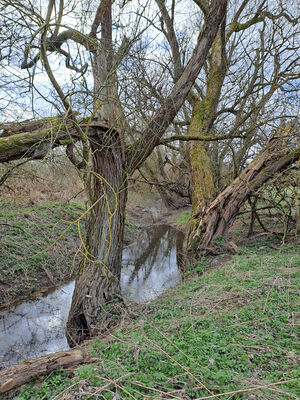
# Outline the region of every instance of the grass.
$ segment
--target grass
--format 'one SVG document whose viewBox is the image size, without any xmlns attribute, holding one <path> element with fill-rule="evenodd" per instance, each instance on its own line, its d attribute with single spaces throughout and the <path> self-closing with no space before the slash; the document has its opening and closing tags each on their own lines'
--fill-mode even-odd
<svg viewBox="0 0 300 400">
<path fill-rule="evenodd" d="M 299 321 L 295 317 L 299 316 L 300 248 L 288 245 L 275 249 L 265 244 L 249 242 L 225 267 L 211 266 L 208 261 L 203 261 L 196 273 L 185 277 L 182 284 L 168 291 L 156 301 L 134 309 L 126 326 L 116 331 L 105 339 L 96 339 L 93 345 L 94 355 L 98 358 L 97 362 L 77 368 L 71 378 L 61 372 L 55 373 L 41 383 L 32 383 L 25 386 L 17 393 L 8 396 L 16 400 L 66 399 L 205 399 L 210 398 L 243 400 L 264 399 L 273 400 L 300 399 Z M 213 397 L 228 392 L 234 393 Z"/>
<path fill-rule="evenodd" d="M 189 221 L 191 217 L 191 212 L 184 212 L 180 214 L 179 214 L 176 219 L 176 225 L 180 228 L 187 228 Z"/>
<path fill-rule="evenodd" d="M 56 202 L 51 202 L 41 205 L 24 205 L 21 201 L 17 202 L 7 199 L 0 199 L 0 292 L 1 304 L 6 303 L 21 296 L 27 295 L 39 287 L 52 286 L 69 278 L 72 265 L 72 260 L 79 243 L 77 225 L 72 225 L 63 237 L 56 244 L 55 242 L 61 233 L 69 226 L 69 222 L 73 221 L 82 214 L 83 208 L 77 204 L 68 204 Z"/>
</svg>

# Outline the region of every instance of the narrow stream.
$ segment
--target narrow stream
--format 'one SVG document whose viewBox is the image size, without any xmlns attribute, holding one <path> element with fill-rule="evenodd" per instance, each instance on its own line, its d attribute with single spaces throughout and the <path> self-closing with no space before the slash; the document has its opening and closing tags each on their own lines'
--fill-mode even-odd
<svg viewBox="0 0 300 400">
<path fill-rule="evenodd" d="M 0 369 L 45 354 L 67 349 L 69 348 L 67 342 L 64 329 L 70 306 L 75 282 L 71 282 L 42 297 L 38 297 L 34 300 L 24 302 L 10 309 L 0 312 Z M 166 225 L 161 225 L 145 229 L 140 235 L 138 241 L 123 249 L 123 256 L 121 278 L 121 287 L 124 296 L 137 302 L 145 302 L 155 298 L 168 288 L 177 284 L 180 280 L 180 258 L 183 240 L 183 234 Z"/>
</svg>

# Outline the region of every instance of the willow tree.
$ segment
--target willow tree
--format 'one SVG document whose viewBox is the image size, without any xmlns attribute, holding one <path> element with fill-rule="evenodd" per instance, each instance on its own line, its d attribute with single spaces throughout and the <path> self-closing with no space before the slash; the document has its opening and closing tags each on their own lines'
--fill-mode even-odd
<svg viewBox="0 0 300 400">
<path fill-rule="evenodd" d="M 274 1 L 274 2 L 247 0 L 230 3 L 226 17 L 220 25 L 204 69 L 188 97 L 191 111 L 187 113 L 188 129 L 182 133 L 162 140 L 166 144 L 174 140 L 188 140 L 187 147 L 192 188 L 192 216 L 186 244 L 190 258 L 196 258 L 202 249 L 209 248 L 217 236 L 225 235 L 243 203 L 251 193 L 247 184 L 238 186 L 235 180 L 240 174 L 240 179 L 244 180 L 243 175 L 252 168 L 257 169 L 257 158 L 244 170 L 245 166 L 253 156 L 251 152 L 259 147 L 262 151 L 258 158 L 266 157 L 264 166 L 276 163 L 276 153 L 272 152 L 267 140 L 271 137 L 270 126 L 275 129 L 283 118 L 290 121 L 297 117 L 299 113 L 292 105 L 292 97 L 299 89 L 294 84 L 299 78 L 297 47 L 297 16 L 290 12 L 290 2 Z M 164 1 L 156 0 L 164 22 L 162 30 L 170 45 L 175 81 L 183 67 L 180 44 L 175 32 L 172 19 L 172 10 L 168 9 Z M 224 192 L 220 194 L 220 163 L 224 159 L 232 161 L 232 178 Z M 197 2 L 205 17 L 209 14 L 209 2 L 205 0 L 198 0 Z M 272 143 L 277 140 L 277 146 L 285 143 L 273 137 Z M 267 174 L 264 179 L 258 179 L 259 183 L 269 179 Z M 227 200 L 232 208 L 226 211 Z M 237 200 L 229 200 L 228 195 L 232 190 L 231 197 Z M 288 151 L 283 147 L 282 152 Z"/>
<path fill-rule="evenodd" d="M 0 139 L 0 161 L 7 161 L 23 157 L 42 158 L 51 147 L 64 144 L 70 161 L 77 167 L 83 180 L 89 201 L 89 209 L 86 242 L 81 246 L 82 259 L 80 265 L 80 273 L 77 279 L 67 326 L 69 344 L 74 345 L 97 332 L 99 323 L 109 322 L 120 302 L 120 277 L 128 178 L 149 156 L 180 109 L 203 65 L 225 14 L 227 0 L 212 0 L 192 56 L 168 94 L 143 126 L 141 133 L 134 135 L 119 96 L 118 66 L 137 38 L 124 38 L 118 49 L 114 44 L 113 32 L 112 1 L 108 0 L 93 3 L 70 6 L 62 1 L 49 0 L 46 12 L 39 11 L 37 5 L 29 1 L 1 1 L 6 27 L 16 23 L 19 27 L 15 56 L 22 58 L 21 68 L 29 72 L 29 84 L 36 68 L 41 66 L 59 99 L 52 104 L 62 116 L 21 123 L 2 124 L 2 135 Z M 80 118 L 74 108 L 76 96 L 76 85 L 63 85 L 58 65 L 59 58 L 63 58 L 75 77 L 84 81 L 87 71 L 92 70 L 93 88 L 92 100 L 85 118 Z M 85 10 L 83 21 L 75 27 L 72 23 Z M 4 59 L 11 63 L 11 53 L 4 51 Z M 76 147 L 76 142 L 80 142 L 80 148 Z M 26 44 L 22 53 L 25 36 Z"/>
</svg>

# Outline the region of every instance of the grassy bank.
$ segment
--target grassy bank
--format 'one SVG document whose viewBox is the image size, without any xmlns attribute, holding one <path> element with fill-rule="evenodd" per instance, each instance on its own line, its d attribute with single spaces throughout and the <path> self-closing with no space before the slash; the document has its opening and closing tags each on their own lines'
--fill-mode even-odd
<svg viewBox="0 0 300 400">
<path fill-rule="evenodd" d="M 276 248 L 266 240 L 258 242 L 250 242 L 239 251 L 226 266 L 220 266 L 204 261 L 196 266 L 196 273 L 187 273 L 182 284 L 168 292 L 155 301 L 131 312 L 130 321 L 108 338 L 95 340 L 93 347 L 98 361 L 92 364 L 79 367 L 70 377 L 64 372 L 57 372 L 41 382 L 23 387 L 20 392 L 5 397 L 17 400 L 42 399 L 193 399 L 275 399 L 300 399 L 299 335 L 300 331 L 299 294 L 300 260 L 300 248 L 287 245 Z M 215 396 L 227 392 L 231 394 Z"/>
<path fill-rule="evenodd" d="M 72 267 L 72 261 L 80 243 L 77 224 L 72 224 L 83 212 L 83 207 L 75 203 L 71 204 L 59 202 L 49 202 L 38 205 L 24 204 L 24 199 L 0 199 L 0 305 L 27 295 L 38 289 L 54 286 L 69 279 Z M 65 233 L 60 239 L 60 235 L 67 229 Z M 83 231 L 85 224 L 80 224 Z"/>
</svg>

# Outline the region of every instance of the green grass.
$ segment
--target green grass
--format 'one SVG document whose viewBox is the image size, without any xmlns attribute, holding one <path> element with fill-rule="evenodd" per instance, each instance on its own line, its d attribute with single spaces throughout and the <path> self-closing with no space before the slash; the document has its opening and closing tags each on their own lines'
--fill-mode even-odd
<svg viewBox="0 0 300 400">
<path fill-rule="evenodd" d="M 191 212 L 185 212 L 183 213 L 178 215 L 176 219 L 176 224 L 180 229 L 180 227 L 185 228 L 187 227 L 191 217 Z"/>
<path fill-rule="evenodd" d="M 83 211 L 82 207 L 76 204 L 50 203 L 39 205 L 26 206 L 4 199 L 0 199 L 0 296 L 2 304 L 10 301 L 22 295 L 27 295 L 38 286 L 51 286 L 69 278 L 72 264 L 72 259 L 78 247 L 78 234 L 76 224 L 70 225 L 70 223 L 80 216 Z M 57 241 L 63 231 L 69 227 L 68 231 Z M 84 231 L 83 223 L 80 228 Z"/>
<path fill-rule="evenodd" d="M 249 242 L 227 266 L 210 268 L 209 264 L 204 262 L 199 266 L 201 275 L 195 274 L 185 278 L 184 282 L 155 301 L 136 309 L 126 327 L 115 332 L 109 341 L 98 339 L 93 343 L 94 355 L 99 359 L 96 363 L 79 367 L 70 379 L 58 373 L 41 383 L 27 385 L 12 397 L 16 400 L 59 399 L 199 399 L 225 392 L 234 392 L 259 386 L 264 388 L 221 396 L 220 399 L 266 399 L 270 400 L 299 399 L 300 391 L 299 325 L 295 324 L 295 316 L 299 315 L 300 248 L 289 245 L 276 250 L 268 247 L 259 250 Z M 279 385 L 267 386 L 281 381 L 287 382 Z"/>
</svg>

